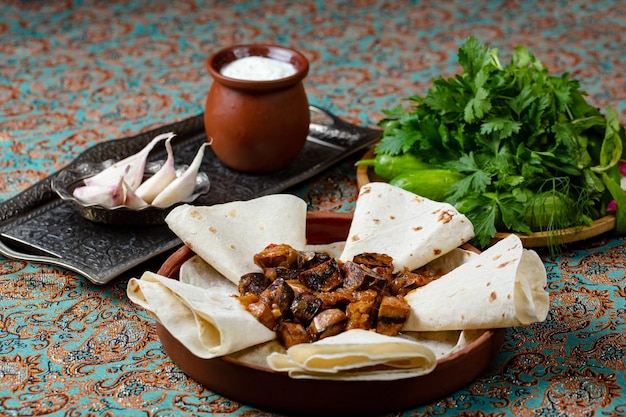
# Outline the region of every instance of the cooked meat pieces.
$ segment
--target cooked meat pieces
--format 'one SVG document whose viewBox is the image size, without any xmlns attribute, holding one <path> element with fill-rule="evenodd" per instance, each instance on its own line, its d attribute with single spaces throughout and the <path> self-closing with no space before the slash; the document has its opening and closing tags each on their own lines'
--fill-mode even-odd
<svg viewBox="0 0 626 417">
<path fill-rule="evenodd" d="M 371 268 L 378 266 L 387 267 L 393 267 L 393 259 L 389 255 L 377 253 L 367 252 L 353 256 L 353 262 L 368 266 Z"/>
<path fill-rule="evenodd" d="M 263 269 L 277 267 L 296 269 L 300 268 L 303 261 L 301 257 L 301 252 L 286 244 L 274 244 L 266 246 L 266 248 L 254 256 L 254 263 Z"/>
<path fill-rule="evenodd" d="M 309 269 L 315 266 L 327 261 L 331 259 L 330 255 L 324 252 L 305 251 L 307 252 L 300 252 L 304 260 L 304 264 L 302 266 L 303 269 Z"/>
<path fill-rule="evenodd" d="M 248 304 L 247 309 L 263 324 L 274 331 L 283 317 L 288 317 L 290 312 L 290 307 L 294 297 L 294 293 L 290 286 L 282 279 L 277 279 L 259 295 L 259 301 Z"/>
<path fill-rule="evenodd" d="M 376 323 L 376 332 L 378 333 L 392 336 L 398 333 L 408 318 L 410 311 L 410 307 L 403 298 L 392 296 L 383 296 L 378 311 L 378 315 Z"/>
<path fill-rule="evenodd" d="M 309 343 L 313 341 L 311 336 L 307 329 L 303 325 L 299 323 L 289 322 L 281 322 L 278 326 L 276 332 L 278 341 L 286 348 L 288 348 L 294 345 L 302 343 Z"/>
<path fill-rule="evenodd" d="M 300 273 L 298 279 L 308 288 L 314 291 L 320 291 L 329 292 L 342 285 L 343 279 L 337 260 L 333 258 Z"/>
<path fill-rule="evenodd" d="M 312 293 L 308 292 L 296 294 L 290 308 L 291 313 L 293 314 L 295 320 L 306 325 L 308 325 L 313 318 L 322 310 L 322 300 Z"/>
<path fill-rule="evenodd" d="M 382 275 L 367 266 L 351 261 L 347 261 L 342 264 L 343 280 L 343 288 L 352 291 L 372 288 L 382 292 L 386 289 L 388 282 L 387 274 L 383 273 Z"/>
<path fill-rule="evenodd" d="M 377 308 L 380 301 L 380 297 L 379 293 L 371 289 L 359 292 L 355 300 L 346 306 L 346 314 L 348 317 L 348 321 L 346 329 L 363 329 L 368 330 L 374 327 L 377 315 Z"/>
<path fill-rule="evenodd" d="M 394 275 L 390 283 L 389 292 L 393 294 L 403 296 L 412 290 L 427 284 L 436 278 L 436 277 L 430 274 L 420 273 L 408 271 L 401 271 Z"/>
<path fill-rule="evenodd" d="M 341 262 L 325 253 L 296 250 L 288 245 L 273 245 L 268 246 L 254 257 L 254 262 L 264 271 L 246 274 L 239 281 L 240 300 L 245 308 L 267 327 L 276 331 L 278 340 L 287 348 L 299 343 L 309 343 L 351 329 L 366 329 L 393 336 L 399 332 L 408 317 L 410 308 L 403 298 L 408 292 L 437 278 L 426 270 L 394 272 L 392 258 L 386 254 L 366 253 L 355 256 L 352 261 Z"/>
<path fill-rule="evenodd" d="M 263 273 L 259 273 L 253 272 L 254 273 L 249 273 L 242 276 L 238 284 L 238 290 L 240 295 L 246 295 L 250 293 L 254 294 L 259 295 L 270 285 L 272 281 Z"/>
<path fill-rule="evenodd" d="M 269 268 L 264 268 L 263 273 L 271 282 L 279 278 L 286 280 L 292 280 L 297 279 L 299 274 L 301 271 L 300 269 L 296 269 L 281 267 L 267 267 Z"/>
<path fill-rule="evenodd" d="M 334 308 L 322 311 L 322 312 L 315 316 L 309 327 L 309 333 L 317 340 L 330 336 L 338 334 L 345 330 L 348 318 L 342 310 Z"/>
</svg>

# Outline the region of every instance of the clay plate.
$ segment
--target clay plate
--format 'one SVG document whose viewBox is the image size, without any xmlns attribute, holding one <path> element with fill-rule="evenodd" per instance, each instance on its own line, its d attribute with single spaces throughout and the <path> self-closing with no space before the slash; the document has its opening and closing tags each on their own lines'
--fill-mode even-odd
<svg viewBox="0 0 626 417">
<path fill-rule="evenodd" d="M 433 372 L 423 376 L 392 381 L 341 381 L 292 379 L 285 373 L 280 373 L 267 368 L 246 364 L 228 356 L 212 359 L 201 359 L 191 353 L 160 324 L 156 322 L 156 329 L 166 353 L 186 374 L 212 391 L 230 399 L 265 410 L 292 415 L 378 415 L 412 408 L 441 398 L 467 385 L 481 374 L 497 353 L 504 339 L 504 329 L 488 330 L 478 339 L 461 351 L 439 360 Z M 310 244 L 335 242 L 346 239 L 352 217 L 349 213 L 310 212 L 307 218 L 307 236 Z M 172 278 L 177 278 L 180 265 L 194 254 L 184 245 L 165 261 L 157 273 Z"/>
<path fill-rule="evenodd" d="M 596 220 L 589 226 L 567 228 L 552 232 L 536 232 L 529 234 L 517 234 L 525 247 L 530 248 L 547 247 L 553 244 L 563 244 L 576 242 L 591 238 L 612 230 L 616 227 L 616 219 L 615 214 L 609 214 Z M 385 181 L 375 175 L 370 167 L 363 165 L 356 168 L 357 184 L 359 189 L 364 185 L 373 181 Z M 506 237 L 511 233 L 505 232 L 497 232 L 494 237 L 492 243 Z M 371 159 L 375 157 L 374 148 L 370 148 L 361 159 Z"/>
</svg>

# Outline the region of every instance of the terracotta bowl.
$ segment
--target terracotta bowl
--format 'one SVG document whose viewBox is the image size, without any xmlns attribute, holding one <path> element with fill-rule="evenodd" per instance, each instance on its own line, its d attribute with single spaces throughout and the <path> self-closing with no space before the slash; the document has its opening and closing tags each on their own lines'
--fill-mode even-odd
<svg viewBox="0 0 626 417">
<path fill-rule="evenodd" d="M 209 389 L 227 398 L 265 410 L 292 415 L 353 415 L 358 416 L 383 414 L 412 408 L 441 398 L 467 385 L 484 371 L 497 353 L 504 339 L 504 329 L 490 330 L 464 349 L 438 361 L 437 365 L 433 372 L 423 376 L 392 381 L 339 381 L 292 379 L 285 373 L 276 372 L 268 368 L 249 365 L 228 356 L 208 360 L 195 357 L 158 322 L 156 328 L 166 353 L 186 374 Z M 307 235 L 310 243 L 328 243 L 346 239 L 351 221 L 351 213 L 309 213 L 307 220 Z M 173 278 L 177 278 L 180 265 L 194 254 L 189 248 L 183 246 L 164 262 L 158 273 Z"/>
</svg>

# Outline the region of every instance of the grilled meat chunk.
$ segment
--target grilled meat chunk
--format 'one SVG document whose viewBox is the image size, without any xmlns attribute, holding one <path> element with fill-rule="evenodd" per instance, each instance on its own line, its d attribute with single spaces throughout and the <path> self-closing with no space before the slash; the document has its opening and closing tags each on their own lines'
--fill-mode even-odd
<svg viewBox="0 0 626 417">
<path fill-rule="evenodd" d="M 388 282 L 387 274 L 385 274 L 383 270 L 383 275 L 365 265 L 350 261 L 342 263 L 342 271 L 344 279 L 343 288 L 350 291 L 363 290 L 370 288 L 373 288 L 379 291 L 385 290 Z"/>
<path fill-rule="evenodd" d="M 329 292 L 342 285 L 343 279 L 337 260 L 333 258 L 314 267 L 300 273 L 298 279 L 308 288 L 314 291 L 322 291 Z"/>
<path fill-rule="evenodd" d="M 345 330 L 348 318 L 342 310 L 338 309 L 329 309 L 321 312 L 314 317 L 308 329 L 313 338 L 317 340 L 341 333 Z"/>
<path fill-rule="evenodd" d="M 322 300 L 322 309 L 337 308 L 344 310 L 347 305 L 354 300 L 354 293 L 350 291 L 347 291 L 340 287 L 334 291 L 328 292 L 321 291 L 315 293 L 318 298 Z"/>
<path fill-rule="evenodd" d="M 286 244 L 271 244 L 254 256 L 254 263 L 263 269 L 268 268 L 279 267 L 291 269 L 297 269 L 301 267 L 303 260 L 299 251 Z"/>
<path fill-rule="evenodd" d="M 353 262 L 366 266 L 371 269 L 378 271 L 378 273 L 383 274 L 391 275 L 393 271 L 393 259 L 389 255 L 376 253 L 370 253 L 368 252 L 353 256 Z M 381 271 L 385 271 L 384 273 Z"/>
<path fill-rule="evenodd" d="M 294 292 L 295 295 L 302 293 L 310 292 L 306 287 L 306 286 L 296 279 L 289 279 L 291 280 L 286 280 L 286 283 L 291 287 Z"/>
<path fill-rule="evenodd" d="M 303 256 L 304 262 L 302 268 L 305 269 L 309 269 L 327 261 L 331 259 L 330 255 L 324 252 L 305 251 L 301 253 L 302 258 Z"/>
<path fill-rule="evenodd" d="M 271 281 L 281 278 L 285 280 L 292 280 L 297 279 L 301 269 L 295 269 L 283 267 L 268 267 L 263 269 L 264 275 Z"/>
<path fill-rule="evenodd" d="M 346 329 L 363 329 L 368 330 L 374 327 L 377 316 L 377 307 L 380 300 L 379 292 L 369 289 L 358 293 L 356 299 L 347 306 L 346 311 L 348 318 Z"/>
<path fill-rule="evenodd" d="M 410 307 L 403 298 L 391 296 L 383 296 L 379 307 L 376 328 L 377 333 L 393 336 L 398 333 L 408 318 L 410 311 Z"/>
<path fill-rule="evenodd" d="M 322 307 L 322 300 L 317 297 L 312 293 L 308 292 L 296 294 L 290 308 L 295 320 L 300 323 L 308 325 L 315 315 L 321 311 Z"/>
<path fill-rule="evenodd" d="M 390 283 L 389 288 L 390 293 L 396 295 L 403 296 L 414 289 L 425 285 L 432 281 L 435 277 L 431 275 L 418 273 L 409 271 L 401 271 L 394 275 Z"/>
<path fill-rule="evenodd" d="M 309 343 L 313 341 L 309 333 L 305 327 L 301 323 L 287 322 L 281 322 L 278 326 L 276 331 L 277 335 L 277 340 L 287 349 L 292 346 L 298 344 L 305 343 Z"/>
<path fill-rule="evenodd" d="M 388 255 L 378 253 L 366 252 L 353 256 L 353 262 L 368 266 L 371 268 L 378 266 L 389 267 L 393 265 L 393 258 Z"/>
<path fill-rule="evenodd" d="M 258 301 L 250 303 L 246 307 L 249 312 L 262 324 L 268 328 L 273 330 L 278 322 L 278 317 L 275 312 L 268 303 L 264 302 L 263 300 L 259 299 Z"/>
<path fill-rule="evenodd" d="M 271 280 L 267 278 L 265 274 L 258 272 L 252 272 L 254 273 L 249 273 L 242 276 L 238 284 L 238 290 L 240 295 L 254 294 L 259 295 L 271 284 Z"/>
<path fill-rule="evenodd" d="M 249 304 L 248 309 L 260 322 L 270 329 L 274 330 L 281 320 L 286 317 L 289 317 L 291 304 L 294 298 L 294 293 L 290 286 L 282 279 L 277 279 L 259 295 L 259 301 Z"/>
</svg>

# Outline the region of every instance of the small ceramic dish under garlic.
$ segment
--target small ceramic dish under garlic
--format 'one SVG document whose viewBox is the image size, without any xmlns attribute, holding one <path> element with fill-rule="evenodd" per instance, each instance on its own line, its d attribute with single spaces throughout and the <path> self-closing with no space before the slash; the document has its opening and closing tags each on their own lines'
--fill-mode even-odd
<svg viewBox="0 0 626 417">
<path fill-rule="evenodd" d="M 110 160 L 100 163 L 81 163 L 73 167 L 69 167 L 59 172 L 53 179 L 51 184 L 52 188 L 63 200 L 72 202 L 82 217 L 93 222 L 111 225 L 157 225 L 164 224 L 165 217 L 175 206 L 186 203 L 191 203 L 199 197 L 209 192 L 210 182 L 208 175 L 203 172 L 197 172 L 193 193 L 185 198 L 175 202 L 166 207 L 156 207 L 152 205 L 148 205 L 138 208 L 133 208 L 126 205 L 120 205 L 113 207 L 108 207 L 95 203 L 85 203 L 74 196 L 74 189 L 85 185 L 85 179 L 92 177 L 115 163 L 115 161 Z M 144 181 L 153 176 L 166 161 L 154 161 L 146 164 L 144 172 Z M 186 165 L 175 166 L 178 176 L 187 169 Z"/>
</svg>

